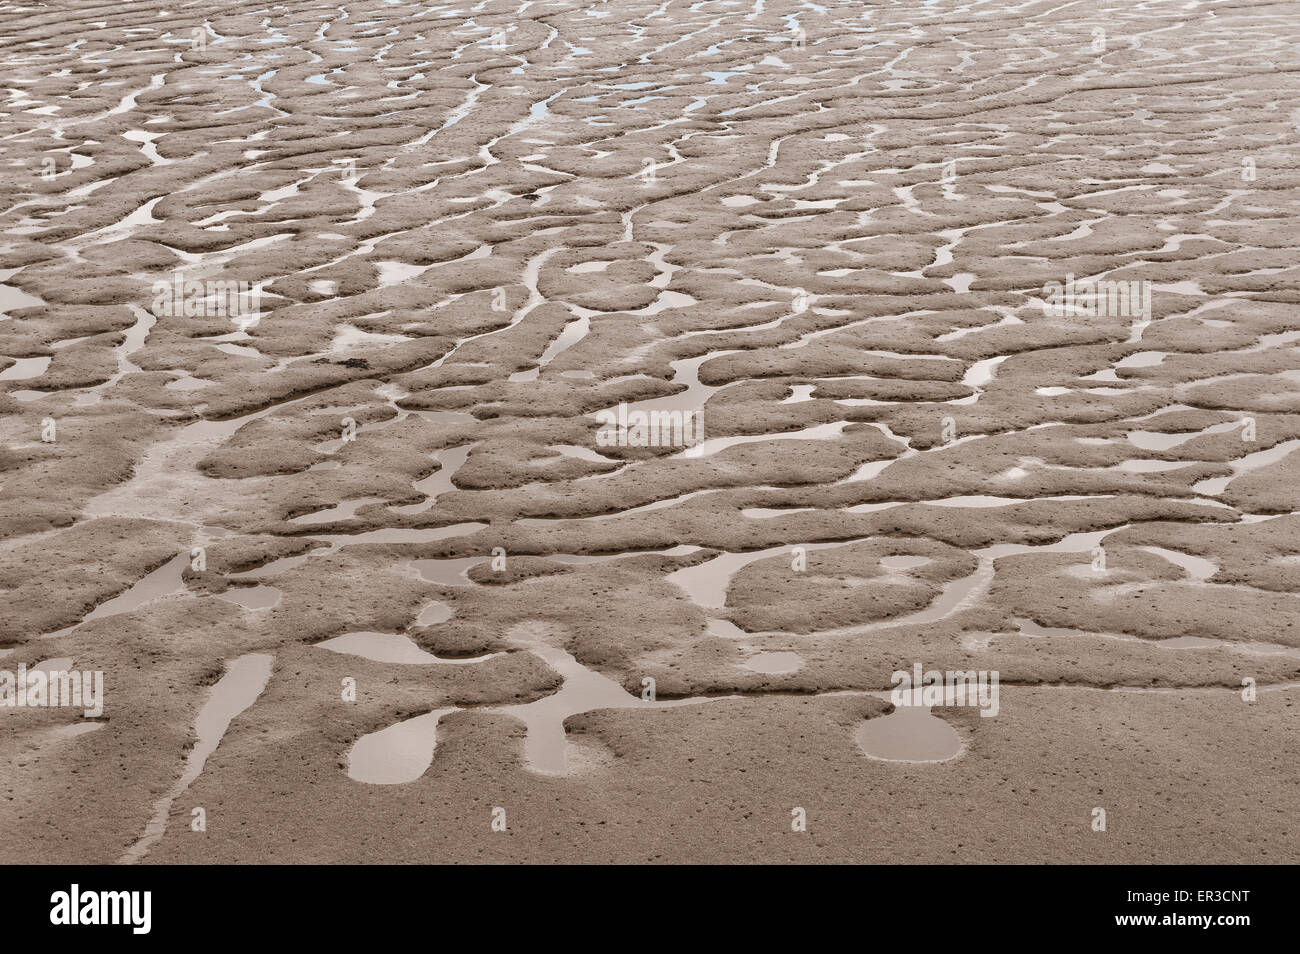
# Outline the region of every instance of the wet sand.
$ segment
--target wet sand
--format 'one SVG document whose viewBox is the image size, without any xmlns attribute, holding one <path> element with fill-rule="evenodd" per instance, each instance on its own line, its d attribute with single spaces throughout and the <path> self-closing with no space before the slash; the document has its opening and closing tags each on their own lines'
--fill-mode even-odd
<svg viewBox="0 0 1300 954">
<path fill-rule="evenodd" d="M 788 0 L 289 4 L 275 6 L 43 5 L 0 9 L 0 183 L 0 588 L 0 665 L 103 671 L 106 709 L 0 707 L 0 857 L 20 862 L 1300 862 L 1300 484 L 1300 263 L 1293 238 L 1300 197 L 1296 10 L 1287 3 L 792 3 Z M 999 674 L 999 707 L 895 704 L 891 677 L 915 667 Z M 1049 285 L 1084 280 L 1136 283 L 1124 308 L 1052 311 Z M 694 439 L 607 440 L 603 421 L 698 415 Z"/>
</svg>

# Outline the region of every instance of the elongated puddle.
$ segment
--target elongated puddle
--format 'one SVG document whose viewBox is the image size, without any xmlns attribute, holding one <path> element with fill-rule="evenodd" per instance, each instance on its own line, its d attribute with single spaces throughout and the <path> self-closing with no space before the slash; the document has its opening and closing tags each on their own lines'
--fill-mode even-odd
<svg viewBox="0 0 1300 954">
<path fill-rule="evenodd" d="M 568 717 L 595 709 L 614 708 L 652 708 L 679 705 L 687 701 L 650 702 L 630 694 L 615 681 L 586 667 L 564 650 L 537 642 L 529 644 L 530 650 L 554 669 L 565 680 L 559 691 L 530 703 L 498 710 L 524 721 L 527 729 L 524 751 L 526 765 L 533 771 L 545 774 L 562 775 L 567 771 L 569 745 L 563 723 Z"/>
<path fill-rule="evenodd" d="M 1231 482 L 1244 473 L 1277 463 L 1300 447 L 1300 439 L 1285 441 L 1265 450 L 1250 453 L 1236 460 L 1223 462 L 1233 470 L 1230 476 L 1204 479 L 1194 484 L 1192 489 L 1197 493 L 1214 496 L 1223 493 Z"/>
<path fill-rule="evenodd" d="M 563 723 L 571 716 L 598 709 L 621 708 L 667 708 L 711 701 L 703 697 L 651 702 L 631 694 L 615 681 L 584 666 L 567 651 L 545 643 L 546 631 L 534 625 L 520 624 L 511 631 L 509 638 L 540 657 L 564 679 L 559 691 L 527 704 L 484 709 L 509 715 L 523 722 L 527 730 L 524 748 L 525 766 L 535 773 L 560 776 L 568 774 L 570 744 Z M 347 753 L 347 774 L 354 780 L 371 784 L 401 784 L 418 779 L 429 769 L 435 752 L 438 723 L 443 716 L 458 710 L 453 707 L 434 710 L 361 737 Z"/>
<path fill-rule="evenodd" d="M 352 632 L 318 642 L 315 646 L 336 652 L 354 655 L 380 662 L 410 665 L 442 664 L 459 665 L 478 663 L 502 654 L 497 652 L 471 657 L 440 657 L 429 653 L 422 649 L 406 635 L 372 632 Z"/>
<path fill-rule="evenodd" d="M 0 273 L 0 316 L 8 317 L 8 312 L 18 309 L 43 306 L 47 303 L 42 299 L 32 295 L 15 286 L 3 283 L 17 272 L 17 269 L 6 269 Z"/>
<path fill-rule="evenodd" d="M 66 635 L 88 622 L 132 611 L 145 604 L 186 590 L 183 580 L 183 571 L 190 558 L 187 553 L 181 553 L 145 576 L 121 594 L 100 604 L 79 622 L 54 632 L 43 634 L 42 638 L 54 638 Z"/>
<path fill-rule="evenodd" d="M 425 495 L 426 499 L 420 503 L 409 505 L 394 506 L 389 508 L 393 513 L 404 514 L 412 514 L 423 513 L 432 507 L 440 494 L 455 489 L 452 479 L 456 472 L 464 464 L 473 445 L 468 444 L 446 449 L 435 452 L 432 456 L 439 464 L 439 468 L 428 476 L 413 483 L 414 489 Z"/>
<path fill-rule="evenodd" d="M 127 851 L 118 862 L 128 864 L 138 862 L 164 834 L 172 805 L 201 774 L 207 759 L 216 749 L 232 721 L 253 704 L 264 688 L 271 674 L 273 655 L 253 653 L 242 656 L 229 663 L 224 674 L 212 688 L 207 701 L 199 712 L 195 722 L 196 743 L 190 752 L 182 775 L 167 793 L 155 803 L 154 814 L 143 835 Z"/>
<path fill-rule="evenodd" d="M 52 360 L 48 355 L 39 357 L 23 358 L 14 359 L 14 363 L 0 373 L 0 380 L 6 381 L 11 380 L 24 380 L 40 376 L 45 372 Z"/>
<path fill-rule="evenodd" d="M 338 504 L 290 518 L 288 522 L 301 525 L 342 522 L 353 518 L 359 509 L 365 506 L 384 501 L 383 497 L 362 497 L 344 501 Z"/>
</svg>

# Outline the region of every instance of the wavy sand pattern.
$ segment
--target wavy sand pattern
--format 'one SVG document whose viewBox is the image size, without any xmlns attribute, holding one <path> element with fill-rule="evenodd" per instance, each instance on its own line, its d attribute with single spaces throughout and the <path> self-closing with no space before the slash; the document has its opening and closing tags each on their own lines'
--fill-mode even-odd
<svg viewBox="0 0 1300 954">
<path fill-rule="evenodd" d="M 0 472 L 1 668 L 52 662 L 105 673 L 105 713 L 90 721 L 71 708 L 6 708 L 0 740 L 0 858 L 60 862 L 769 861 L 1300 861 L 1300 257 L 1300 31 L 1295 2 L 627 0 L 236 2 L 0 4 Z M 890 675 L 914 666 L 1000 673 L 1001 708 L 892 709 Z M 599 414 L 618 409 L 698 413 L 704 435 L 694 446 L 627 446 L 598 439 Z M 1121 307 L 1052 309 L 1051 282 L 1126 282 Z"/>
</svg>

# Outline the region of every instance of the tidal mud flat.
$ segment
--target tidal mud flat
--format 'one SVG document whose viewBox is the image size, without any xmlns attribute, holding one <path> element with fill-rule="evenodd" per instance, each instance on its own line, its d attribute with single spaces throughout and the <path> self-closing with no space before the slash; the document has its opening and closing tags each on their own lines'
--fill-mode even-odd
<svg viewBox="0 0 1300 954">
<path fill-rule="evenodd" d="M 1300 862 L 1300 86 L 1297 3 L 704 0 L 112 4 L 0 3 L 0 593 L 0 858 L 16 863 L 419 862 Z M 51 702 L 61 672 L 102 673 L 102 711 Z"/>
</svg>

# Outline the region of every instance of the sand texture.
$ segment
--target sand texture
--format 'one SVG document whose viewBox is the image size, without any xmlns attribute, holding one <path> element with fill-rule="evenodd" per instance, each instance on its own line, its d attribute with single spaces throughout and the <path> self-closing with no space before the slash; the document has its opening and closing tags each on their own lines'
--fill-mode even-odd
<svg viewBox="0 0 1300 954">
<path fill-rule="evenodd" d="M 1294 1 L 538 0 L 155 3 L 0 3 L 0 665 L 103 672 L 104 708 L 0 706 L 0 862 L 430 862 L 1300 862 L 1300 5 Z M 999 675 L 998 713 L 954 704 L 896 706 L 891 674 L 919 666 Z M 695 439 L 605 440 L 605 423 L 652 411 L 701 424 Z M 1124 300 L 1055 309 L 1051 287 L 1090 280 L 1123 283 Z"/>
</svg>

